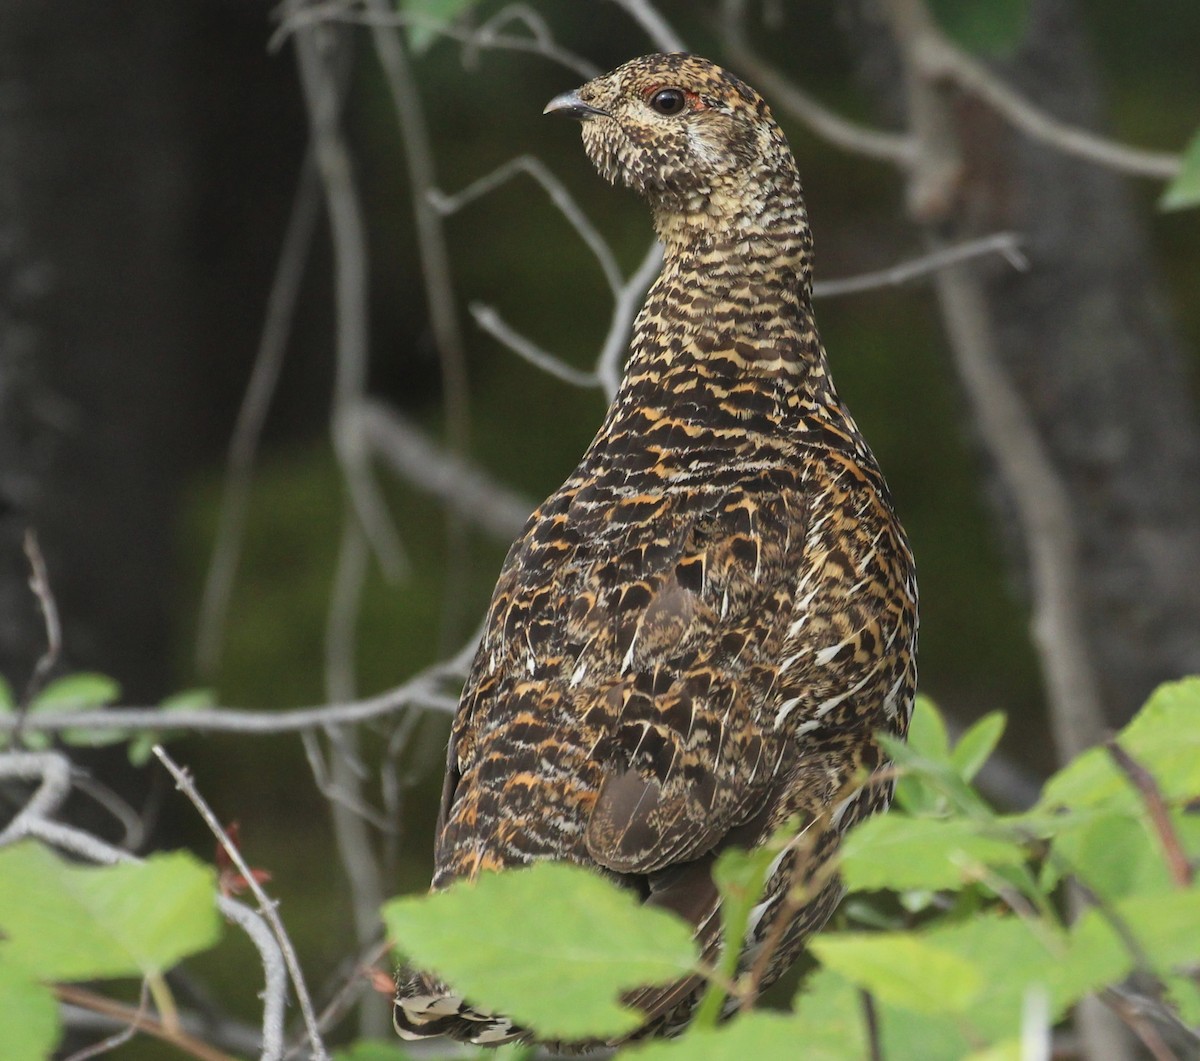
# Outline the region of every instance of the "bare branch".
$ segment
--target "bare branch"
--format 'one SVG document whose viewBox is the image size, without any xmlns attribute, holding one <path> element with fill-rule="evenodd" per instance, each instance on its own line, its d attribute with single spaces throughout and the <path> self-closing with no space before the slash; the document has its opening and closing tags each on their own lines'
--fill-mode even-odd
<svg viewBox="0 0 1200 1061">
<path fill-rule="evenodd" d="M 972 259 L 995 253 L 1001 255 L 1014 268 L 1021 271 L 1028 270 L 1028 261 L 1020 251 L 1020 237 L 1015 233 L 1005 233 L 992 235 L 946 247 L 888 268 L 847 278 L 818 282 L 813 285 L 813 298 L 838 297 L 902 284 Z"/>
<path fill-rule="evenodd" d="M 860 156 L 889 162 L 902 168 L 912 165 L 915 146 L 914 137 L 869 128 L 838 115 L 810 96 L 753 50 L 745 34 L 747 0 L 723 0 L 720 10 L 723 41 L 730 57 L 740 69 L 778 108 L 806 126 L 811 132 L 837 147 Z"/>
<path fill-rule="evenodd" d="M 593 64 L 558 45 L 547 22 L 534 8 L 522 3 L 513 3 L 507 5 L 480 25 L 472 35 L 464 35 L 463 65 L 473 65 L 477 60 L 477 53 L 481 48 L 500 47 L 526 51 L 552 59 L 580 74 L 587 81 L 601 74 L 601 70 Z M 511 22 L 519 22 L 530 31 L 531 38 L 503 36 L 497 30 Z"/>
<path fill-rule="evenodd" d="M 479 327 L 498 340 L 519 356 L 544 372 L 570 385 L 586 389 L 600 387 L 600 381 L 594 372 L 584 372 L 574 368 L 541 348 L 506 324 L 494 307 L 479 303 L 474 303 L 468 308 Z"/>
<path fill-rule="evenodd" d="M 138 1032 L 138 1024 L 147 1014 L 149 995 L 147 984 L 143 981 L 138 1005 L 133 1018 L 123 1028 L 99 1042 L 83 1048 L 67 1056 L 63 1061 L 88 1061 L 92 1058 L 108 1053 L 131 1040 Z"/>
<path fill-rule="evenodd" d="M 409 26 L 430 30 L 438 35 L 464 44 L 463 53 L 464 65 L 473 62 L 479 49 L 504 50 L 536 55 L 566 67 L 588 80 L 604 72 L 588 60 L 566 49 L 553 40 L 544 21 L 524 4 L 510 4 L 477 28 L 461 25 L 415 11 L 386 12 L 357 10 L 344 0 L 335 0 L 329 3 L 304 5 L 290 12 L 270 39 L 268 47 L 278 48 L 288 36 L 306 27 L 322 22 L 330 22 L 383 27 Z M 530 38 L 497 33 L 495 27 L 509 21 L 521 21 L 531 30 Z"/>
<path fill-rule="evenodd" d="M 303 163 L 272 285 L 255 361 L 229 445 L 219 518 L 200 608 L 195 660 L 199 674 L 213 675 L 219 659 L 223 629 L 239 560 L 258 445 L 284 360 L 300 288 L 316 226 L 320 201 L 314 161 L 310 150 Z"/>
<path fill-rule="evenodd" d="M 657 49 L 663 52 L 682 52 L 687 50 L 683 40 L 657 9 L 647 0 L 612 0 L 620 7 L 642 28 Z"/>
<path fill-rule="evenodd" d="M 0 777 L 24 781 L 38 781 L 39 785 L 25 805 L 10 821 L 0 835 L 0 847 L 12 843 L 28 835 L 38 822 L 49 818 L 59 810 L 71 791 L 71 764 L 65 756 L 55 751 L 40 752 L 16 752 L 0 755 Z"/>
<path fill-rule="evenodd" d="M 76 985 L 60 984 L 54 986 L 55 995 L 61 1000 L 114 1018 L 127 1024 L 132 1028 L 158 1038 L 199 1061 L 237 1061 L 233 1057 L 182 1030 L 169 1028 L 161 1021 L 145 1013 L 141 1007 L 134 1008 L 89 991 Z"/>
<path fill-rule="evenodd" d="M 368 356 L 367 315 L 367 259 L 365 226 L 355 185 L 350 154 L 340 127 L 341 92 L 333 65 L 336 58 L 335 42 L 328 27 L 316 26 L 295 35 L 297 60 L 309 118 L 310 136 L 329 216 L 334 255 L 336 324 L 336 369 L 333 406 L 333 440 L 350 500 L 385 574 L 398 578 L 405 565 L 403 549 L 370 472 L 367 448 L 354 430 L 353 420 L 342 414 L 365 394 Z"/>
<path fill-rule="evenodd" d="M 287 992 L 287 969 L 283 953 L 270 927 L 260 915 L 235 899 L 218 895 L 218 907 L 225 916 L 239 926 L 252 941 L 259 953 L 265 979 L 263 995 L 262 1052 L 260 1061 L 278 1061 L 282 1057 L 284 1045 L 284 1021 Z"/>
<path fill-rule="evenodd" d="M 254 710 L 220 707 L 185 710 L 166 710 L 148 707 L 117 708 L 93 711 L 36 713 L 25 720 L 24 728 L 30 731 L 53 732 L 76 728 L 125 731 L 158 730 L 236 733 L 246 735 L 272 735 L 331 725 L 356 723 L 392 714 L 403 708 L 422 708 L 451 713 L 457 708 L 457 697 L 440 691 L 440 686 L 449 679 L 461 680 L 478 640 L 477 633 L 454 659 L 432 666 L 398 687 L 382 694 L 341 704 L 329 704 L 283 711 Z M 0 733 L 13 731 L 18 725 L 11 715 L 0 714 Z"/>
<path fill-rule="evenodd" d="M 529 175 L 546 191 L 552 203 L 563 215 L 587 245 L 597 260 L 614 296 L 618 297 L 624 282 L 621 272 L 610 246 L 559 180 L 541 161 L 531 155 L 521 155 L 511 160 L 453 195 L 447 195 L 435 189 L 429 192 L 430 200 L 439 212 L 446 215 L 454 213 L 521 173 Z"/>
<path fill-rule="evenodd" d="M 643 296 L 661 267 L 663 251 L 659 243 L 653 242 L 635 272 L 623 286 L 616 300 L 608 332 L 596 364 L 595 374 L 600 381 L 607 399 L 611 401 L 615 395 L 620 384 L 623 362 L 634 320 L 641 307 Z"/>
<path fill-rule="evenodd" d="M 431 325 L 442 369 L 444 405 L 450 450 L 461 453 L 466 451 L 468 432 L 468 403 L 466 359 L 442 218 L 433 207 L 429 195 L 437 186 L 432 145 L 410 59 L 398 31 L 377 25 L 371 31 L 375 49 L 389 87 L 405 152 L 416 227 L 417 244 Z M 386 0 L 365 0 L 367 12 L 378 16 L 391 14 Z"/>
<path fill-rule="evenodd" d="M 1151 151 L 1128 146 L 1059 120 L 1036 106 L 994 75 L 979 61 L 956 46 L 931 24 L 921 35 L 914 54 L 920 71 L 929 79 L 948 79 L 981 99 L 1018 129 L 1060 151 L 1118 171 L 1134 175 L 1162 179 L 1173 178 L 1182 168 L 1182 158 L 1177 154 Z"/>
<path fill-rule="evenodd" d="M 379 911 L 385 898 L 381 869 L 373 849 L 367 819 L 357 808 L 367 806 L 362 784 L 366 773 L 359 756 L 357 727 L 330 726 L 325 728 L 330 745 L 329 790 L 339 794 L 330 804 L 335 844 L 348 883 L 357 942 L 360 948 L 378 938 L 381 928 Z M 355 521 L 345 521 L 328 611 L 325 641 L 325 692 L 330 701 L 353 698 L 357 687 L 355 658 L 356 628 L 369 557 L 366 541 Z M 364 998 L 360 1012 L 359 1035 L 378 1038 L 388 1030 L 387 1014 L 369 998 Z M 316 742 L 315 734 L 305 734 L 306 749 Z"/>
<path fill-rule="evenodd" d="M 421 489 L 432 493 L 467 520 L 486 532 L 507 542 L 512 540 L 521 530 L 535 506 L 535 501 L 523 497 L 495 482 L 481 469 L 451 454 L 437 445 L 396 410 L 381 402 L 369 400 L 357 411 L 373 449 L 400 477 Z"/>
<path fill-rule="evenodd" d="M 269 898 L 239 850 L 231 841 L 213 812 L 201 795 L 187 772 L 175 762 L 161 745 L 154 745 L 153 752 L 175 780 L 177 788 L 187 797 L 243 877 L 259 905 L 259 912 L 266 920 L 282 953 L 301 1011 L 315 1058 L 319 1061 L 329 1061 L 329 1057 L 317 1026 L 313 1008 L 293 946 L 278 914 L 276 903 Z"/>
<path fill-rule="evenodd" d="M 28 528 L 24 535 L 23 548 L 31 569 L 29 583 L 42 615 L 47 639 L 46 649 L 38 659 L 27 683 L 21 703 L 21 709 L 25 710 L 43 687 L 47 678 L 60 658 L 62 646 L 62 633 L 57 607 L 50 584 L 44 559 L 34 529 Z"/>
</svg>

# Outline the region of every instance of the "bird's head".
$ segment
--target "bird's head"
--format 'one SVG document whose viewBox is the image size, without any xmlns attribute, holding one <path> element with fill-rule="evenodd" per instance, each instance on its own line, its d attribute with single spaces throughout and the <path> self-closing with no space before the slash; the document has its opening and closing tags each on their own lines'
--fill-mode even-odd
<svg viewBox="0 0 1200 1061">
<path fill-rule="evenodd" d="M 651 203 L 660 235 L 667 236 L 684 222 L 730 226 L 771 223 L 773 213 L 793 202 L 802 211 L 796 166 L 785 138 L 761 96 L 735 76 L 710 61 L 685 53 L 645 55 L 552 100 L 544 111 L 580 119 L 586 152 L 605 179 L 626 183 Z"/>
</svg>

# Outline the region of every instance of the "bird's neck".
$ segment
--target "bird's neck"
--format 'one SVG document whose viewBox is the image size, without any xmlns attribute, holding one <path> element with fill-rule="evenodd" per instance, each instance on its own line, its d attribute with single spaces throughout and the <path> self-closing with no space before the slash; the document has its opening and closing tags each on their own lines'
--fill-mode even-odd
<svg viewBox="0 0 1200 1061">
<path fill-rule="evenodd" d="M 695 208 L 656 211 L 656 227 L 665 245 L 664 265 L 636 322 L 626 382 L 631 386 L 653 387 L 692 377 L 715 381 L 718 390 L 758 380 L 773 391 L 788 391 L 795 400 L 836 403 L 811 308 L 811 240 L 797 181 L 796 189 L 768 186 L 759 201 L 747 204 L 744 191 L 736 201 L 738 209 L 729 209 L 730 200 L 713 195 L 693 204 Z"/>
</svg>

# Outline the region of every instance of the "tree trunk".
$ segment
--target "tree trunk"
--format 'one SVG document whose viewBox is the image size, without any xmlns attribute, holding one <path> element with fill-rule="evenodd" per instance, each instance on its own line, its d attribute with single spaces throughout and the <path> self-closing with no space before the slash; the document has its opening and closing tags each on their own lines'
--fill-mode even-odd
<svg viewBox="0 0 1200 1061">
<path fill-rule="evenodd" d="M 1040 437 L 1067 489 L 1078 537 L 1083 624 L 1107 719 L 1114 726 L 1128 719 L 1158 682 L 1200 670 L 1200 427 L 1183 349 L 1160 293 L 1144 219 L 1132 203 L 1128 179 L 1017 133 L 984 104 L 963 95 L 956 110 L 965 167 L 946 234 L 956 239 L 1009 228 L 1023 234 L 1031 271 L 991 270 L 982 281 L 998 355 L 1036 422 Z M 1093 129 L 1104 125 L 1099 77 L 1073 0 L 1033 0 L 1023 41 L 1011 59 L 994 65 L 999 75 L 1042 108 L 1060 119 Z M 881 98 L 894 100 L 897 63 L 888 41 L 863 5 L 853 3 L 852 40 Z M 994 483 L 992 493 L 1022 572 L 1025 550 L 1013 529 L 1012 504 Z"/>
</svg>

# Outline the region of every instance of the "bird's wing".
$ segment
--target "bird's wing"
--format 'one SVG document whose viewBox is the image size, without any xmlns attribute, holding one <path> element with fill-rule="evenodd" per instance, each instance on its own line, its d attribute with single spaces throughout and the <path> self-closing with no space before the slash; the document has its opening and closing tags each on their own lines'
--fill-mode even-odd
<svg viewBox="0 0 1200 1061">
<path fill-rule="evenodd" d="M 604 565 L 590 574 L 592 586 L 577 622 L 594 635 L 575 663 L 585 728 L 594 738 L 590 753 L 602 771 L 585 832 L 586 851 L 595 862 L 617 873 L 651 875 L 706 854 L 763 806 L 788 749 L 766 717 L 793 605 L 793 587 L 804 544 L 805 497 L 791 470 L 775 470 L 745 479 L 712 496 L 706 509 L 675 521 L 676 533 L 668 548 L 628 550 L 615 572 Z"/>
</svg>

